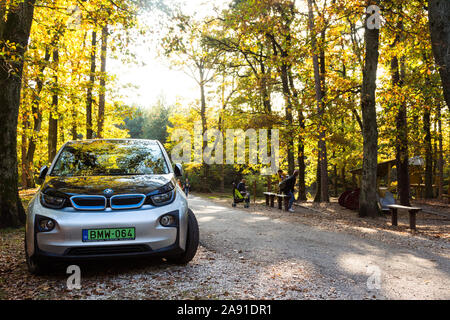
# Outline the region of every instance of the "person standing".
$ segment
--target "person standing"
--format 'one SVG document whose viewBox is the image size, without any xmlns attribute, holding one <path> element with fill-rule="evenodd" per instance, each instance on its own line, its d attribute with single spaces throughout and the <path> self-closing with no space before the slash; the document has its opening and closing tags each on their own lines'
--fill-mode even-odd
<svg viewBox="0 0 450 320">
<path fill-rule="evenodd" d="M 283 171 L 284 170 L 280 169 L 277 172 L 277 176 L 279 181 L 277 182 L 279 182 L 283 181 L 286 177 L 286 176 Z"/>
<path fill-rule="evenodd" d="M 285 184 L 284 191 L 289 198 L 288 211 L 291 212 L 295 212 L 292 208 L 293 203 L 295 199 L 294 194 L 294 189 L 296 181 L 297 175 L 298 177 L 299 172 L 298 170 L 294 170 L 293 175 L 289 176 L 285 181 Z"/>
<path fill-rule="evenodd" d="M 190 190 L 190 184 L 188 178 L 186 178 L 183 188 L 184 192 L 186 196 L 187 198 Z"/>
<path fill-rule="evenodd" d="M 279 193 L 282 193 L 283 191 L 284 186 L 281 183 L 286 179 L 286 175 L 284 174 L 283 170 L 279 169 L 277 172 L 277 176 L 279 184 Z"/>
</svg>

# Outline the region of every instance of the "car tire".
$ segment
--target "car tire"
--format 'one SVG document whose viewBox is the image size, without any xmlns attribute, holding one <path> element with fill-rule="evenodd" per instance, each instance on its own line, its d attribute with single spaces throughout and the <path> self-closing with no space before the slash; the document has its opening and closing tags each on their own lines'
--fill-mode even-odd
<svg viewBox="0 0 450 320">
<path fill-rule="evenodd" d="M 167 257 L 168 261 L 175 264 L 186 264 L 191 261 L 194 257 L 196 253 L 198 247 L 199 241 L 199 232 L 198 223 L 196 218 L 193 212 L 188 208 L 188 226 L 186 243 L 186 247 L 185 251 L 181 254 L 175 256 Z"/>
<path fill-rule="evenodd" d="M 25 238 L 25 255 L 27 267 L 29 272 L 34 275 L 44 275 L 48 273 L 49 269 L 49 265 L 40 261 L 36 257 L 35 255 L 31 256 L 28 255 L 27 245 L 27 241 Z"/>
</svg>

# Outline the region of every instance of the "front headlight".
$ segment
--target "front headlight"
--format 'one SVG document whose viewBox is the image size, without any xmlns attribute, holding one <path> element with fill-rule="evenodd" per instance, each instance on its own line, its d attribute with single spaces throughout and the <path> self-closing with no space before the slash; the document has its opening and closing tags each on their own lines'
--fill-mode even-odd
<svg viewBox="0 0 450 320">
<path fill-rule="evenodd" d="M 52 231 L 55 227 L 56 223 L 53 219 L 46 217 L 38 215 L 36 215 L 36 223 L 37 231 L 40 232 L 47 232 Z"/>
<path fill-rule="evenodd" d="M 65 202 L 65 198 L 57 197 L 58 196 L 53 196 L 43 193 L 42 192 L 41 199 L 41 203 L 46 207 L 54 209 L 60 209 L 64 207 Z"/>
<path fill-rule="evenodd" d="M 170 181 L 169 183 L 158 189 L 159 193 L 151 196 L 152 203 L 158 206 L 167 204 L 173 201 L 175 194 L 175 190 L 174 186 Z"/>
<path fill-rule="evenodd" d="M 158 194 L 151 197 L 153 202 L 156 204 L 162 204 L 166 202 L 170 201 L 173 195 L 173 191 L 170 192 L 162 194 Z"/>
</svg>

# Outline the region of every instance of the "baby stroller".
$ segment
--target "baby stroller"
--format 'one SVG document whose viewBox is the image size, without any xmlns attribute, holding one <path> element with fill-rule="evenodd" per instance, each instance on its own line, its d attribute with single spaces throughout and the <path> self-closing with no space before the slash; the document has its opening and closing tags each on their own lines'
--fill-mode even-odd
<svg viewBox="0 0 450 320">
<path fill-rule="evenodd" d="M 249 208 L 249 204 L 250 200 L 249 197 L 246 197 L 242 195 L 240 191 L 236 188 L 236 183 L 233 183 L 233 200 L 232 207 L 236 207 L 238 202 L 239 203 L 244 202 L 244 208 Z"/>
</svg>

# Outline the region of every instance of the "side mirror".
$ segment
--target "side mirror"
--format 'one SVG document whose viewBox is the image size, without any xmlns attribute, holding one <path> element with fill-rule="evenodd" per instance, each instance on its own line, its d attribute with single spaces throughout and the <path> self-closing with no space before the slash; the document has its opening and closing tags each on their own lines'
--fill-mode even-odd
<svg viewBox="0 0 450 320">
<path fill-rule="evenodd" d="M 178 163 L 174 165 L 174 172 L 176 177 L 181 177 L 183 176 L 183 172 L 182 165 Z"/>
<path fill-rule="evenodd" d="M 39 174 L 38 180 L 38 184 L 42 184 L 43 183 L 48 172 L 48 168 L 45 164 L 43 167 L 41 167 Z"/>
</svg>

